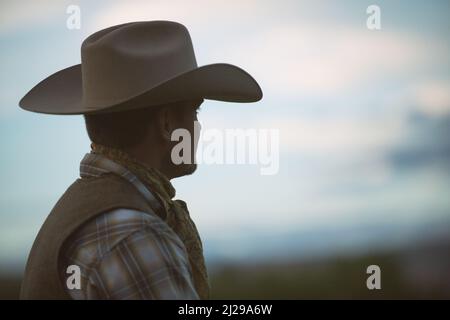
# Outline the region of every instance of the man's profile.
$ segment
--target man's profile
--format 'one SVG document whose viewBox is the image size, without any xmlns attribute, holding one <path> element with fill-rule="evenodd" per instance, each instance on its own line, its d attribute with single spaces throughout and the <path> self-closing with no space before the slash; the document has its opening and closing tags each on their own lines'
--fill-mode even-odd
<svg viewBox="0 0 450 320">
<path fill-rule="evenodd" d="M 169 181 L 173 178 L 191 174 L 196 170 L 194 150 L 197 141 L 191 141 L 191 160 L 187 163 L 175 164 L 171 158 L 171 151 L 176 143 L 170 139 L 173 131 L 181 127 L 193 134 L 198 109 L 205 99 L 240 102 L 254 102 L 261 99 L 262 93 L 256 81 L 242 69 L 228 64 L 214 64 L 198 67 L 188 31 L 182 24 L 166 21 L 130 22 L 95 32 L 83 42 L 81 49 L 81 64 L 56 72 L 31 89 L 19 103 L 22 108 L 29 111 L 59 115 L 80 114 L 84 116 L 92 151 L 81 160 L 79 178 L 69 187 L 56 204 L 41 228 L 29 255 L 21 291 L 21 299 L 208 299 L 209 286 L 200 237 L 184 202 L 173 198 L 176 192 Z M 80 290 L 66 287 L 67 268 L 71 266 L 78 266 L 81 274 Z"/>
</svg>

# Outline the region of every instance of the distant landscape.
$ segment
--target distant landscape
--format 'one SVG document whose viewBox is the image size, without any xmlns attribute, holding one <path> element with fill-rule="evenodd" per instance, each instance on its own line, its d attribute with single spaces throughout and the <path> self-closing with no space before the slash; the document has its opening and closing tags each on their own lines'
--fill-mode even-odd
<svg viewBox="0 0 450 320">
<path fill-rule="evenodd" d="M 390 250 L 379 250 L 369 254 L 364 254 L 321 257 L 313 259 L 308 259 L 300 261 L 296 259 L 289 260 L 253 261 L 252 263 L 224 262 L 216 264 L 210 267 L 211 299 L 450 299 L 450 239 L 435 239 L 420 244 L 414 248 Z M 0 299 L 18 299 L 20 286 L 20 276 L 4 274 L 0 276 Z M 381 290 L 368 290 L 366 286 L 366 267 L 374 263 L 381 267 Z"/>
</svg>

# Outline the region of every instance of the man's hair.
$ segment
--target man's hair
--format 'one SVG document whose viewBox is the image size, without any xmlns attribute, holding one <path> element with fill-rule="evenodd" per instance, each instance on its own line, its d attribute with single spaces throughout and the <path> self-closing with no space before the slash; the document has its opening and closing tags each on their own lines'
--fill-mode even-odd
<svg viewBox="0 0 450 320">
<path fill-rule="evenodd" d="M 203 100 L 197 100 L 173 102 L 167 104 L 129 110 L 106 113 L 90 114 L 84 115 L 87 132 L 91 141 L 97 144 L 121 149 L 134 146 L 140 143 L 145 136 L 150 126 L 154 125 L 155 120 L 162 109 L 169 108 L 176 111 L 181 117 L 183 112 L 194 106 L 198 108 Z"/>
<path fill-rule="evenodd" d="M 115 148 L 122 148 L 135 146 L 143 139 L 150 125 L 152 125 L 157 113 L 163 106 L 157 106 L 159 107 L 154 107 L 135 109 L 127 111 L 122 111 L 116 112 L 85 115 L 85 122 L 88 135 L 91 141 L 98 144 Z"/>
</svg>

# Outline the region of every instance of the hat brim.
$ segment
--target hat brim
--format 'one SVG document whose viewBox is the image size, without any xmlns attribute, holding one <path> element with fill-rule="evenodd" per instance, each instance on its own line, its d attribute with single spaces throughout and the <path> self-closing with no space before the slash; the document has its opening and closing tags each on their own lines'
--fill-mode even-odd
<svg viewBox="0 0 450 320">
<path fill-rule="evenodd" d="M 262 99 L 262 90 L 253 77 L 239 67 L 230 64 L 219 63 L 202 66 L 180 74 L 146 90 L 146 91 L 120 101 L 103 105 L 89 105 L 83 101 L 81 64 L 75 65 L 57 72 L 46 78 L 30 90 L 20 101 L 19 106 L 28 111 L 50 114 L 66 115 L 111 112 L 140 108 L 180 101 L 199 98 L 232 102 L 254 102 Z"/>
</svg>

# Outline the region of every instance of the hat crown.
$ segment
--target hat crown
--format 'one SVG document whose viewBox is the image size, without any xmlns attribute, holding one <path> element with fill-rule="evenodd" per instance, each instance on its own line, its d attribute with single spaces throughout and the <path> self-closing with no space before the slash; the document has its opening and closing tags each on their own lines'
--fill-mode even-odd
<svg viewBox="0 0 450 320">
<path fill-rule="evenodd" d="M 140 95 L 148 89 L 172 78 L 182 73 L 195 69 L 197 65 L 191 39 L 188 30 L 179 23 L 167 21 L 149 21 L 128 23 L 101 30 L 88 37 L 83 43 L 81 49 L 83 94 L 85 104 L 106 105 L 112 101 L 126 100 L 131 97 Z"/>
</svg>

